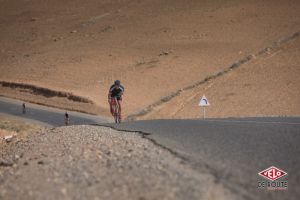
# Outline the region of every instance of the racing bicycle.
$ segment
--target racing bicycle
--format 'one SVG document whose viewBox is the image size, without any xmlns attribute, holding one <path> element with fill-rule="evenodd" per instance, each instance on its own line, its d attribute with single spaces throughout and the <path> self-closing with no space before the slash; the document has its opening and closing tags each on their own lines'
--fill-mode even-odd
<svg viewBox="0 0 300 200">
<path fill-rule="evenodd" d="M 119 105 L 117 101 L 117 98 L 115 97 L 113 98 L 112 98 L 111 102 L 112 106 L 113 114 L 115 122 L 116 123 L 121 123 L 121 115 Z"/>
</svg>

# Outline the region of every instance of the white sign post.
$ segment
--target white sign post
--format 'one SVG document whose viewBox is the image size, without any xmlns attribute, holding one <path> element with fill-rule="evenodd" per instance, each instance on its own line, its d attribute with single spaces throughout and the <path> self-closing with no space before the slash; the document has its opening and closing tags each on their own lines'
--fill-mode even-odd
<svg viewBox="0 0 300 200">
<path fill-rule="evenodd" d="M 210 104 L 208 101 L 208 100 L 205 95 L 203 95 L 199 103 L 199 106 L 202 107 L 203 107 L 203 117 L 205 120 L 206 114 L 205 108 L 211 105 Z"/>
</svg>

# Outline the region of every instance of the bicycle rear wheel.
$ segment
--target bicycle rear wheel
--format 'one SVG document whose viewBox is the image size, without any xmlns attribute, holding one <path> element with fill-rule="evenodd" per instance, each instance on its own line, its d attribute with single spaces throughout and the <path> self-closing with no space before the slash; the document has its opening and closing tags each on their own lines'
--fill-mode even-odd
<svg viewBox="0 0 300 200">
<path fill-rule="evenodd" d="M 116 112 L 114 116 L 115 122 L 115 123 L 119 123 L 118 120 L 118 116 Z"/>
</svg>

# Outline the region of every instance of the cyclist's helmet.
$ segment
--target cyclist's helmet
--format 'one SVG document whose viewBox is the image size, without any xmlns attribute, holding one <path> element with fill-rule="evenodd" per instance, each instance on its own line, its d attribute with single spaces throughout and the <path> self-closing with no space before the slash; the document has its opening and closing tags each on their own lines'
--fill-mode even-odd
<svg viewBox="0 0 300 200">
<path fill-rule="evenodd" d="M 114 83 L 115 85 L 120 86 L 121 83 L 120 80 L 116 80 Z"/>
</svg>

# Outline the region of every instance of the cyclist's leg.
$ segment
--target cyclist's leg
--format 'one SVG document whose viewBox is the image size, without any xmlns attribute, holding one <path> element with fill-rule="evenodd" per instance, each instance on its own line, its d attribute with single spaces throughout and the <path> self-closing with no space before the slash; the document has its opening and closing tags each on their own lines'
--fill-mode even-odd
<svg viewBox="0 0 300 200">
<path fill-rule="evenodd" d="M 110 110 L 112 117 L 114 115 L 114 111 L 113 106 L 111 101 L 110 104 Z"/>
<path fill-rule="evenodd" d="M 112 102 L 113 102 L 113 116 L 115 120 L 116 123 L 118 123 L 119 119 L 118 113 L 119 109 L 119 105 L 117 100 L 115 97 Z"/>
<path fill-rule="evenodd" d="M 112 98 L 110 102 L 110 110 L 113 117 L 115 115 L 116 107 L 116 103 L 114 98 Z"/>
<path fill-rule="evenodd" d="M 118 99 L 117 101 L 119 110 L 119 116 L 121 120 L 121 115 L 122 117 L 121 113 L 122 109 L 121 111 L 121 105 L 122 99 Z"/>
</svg>

